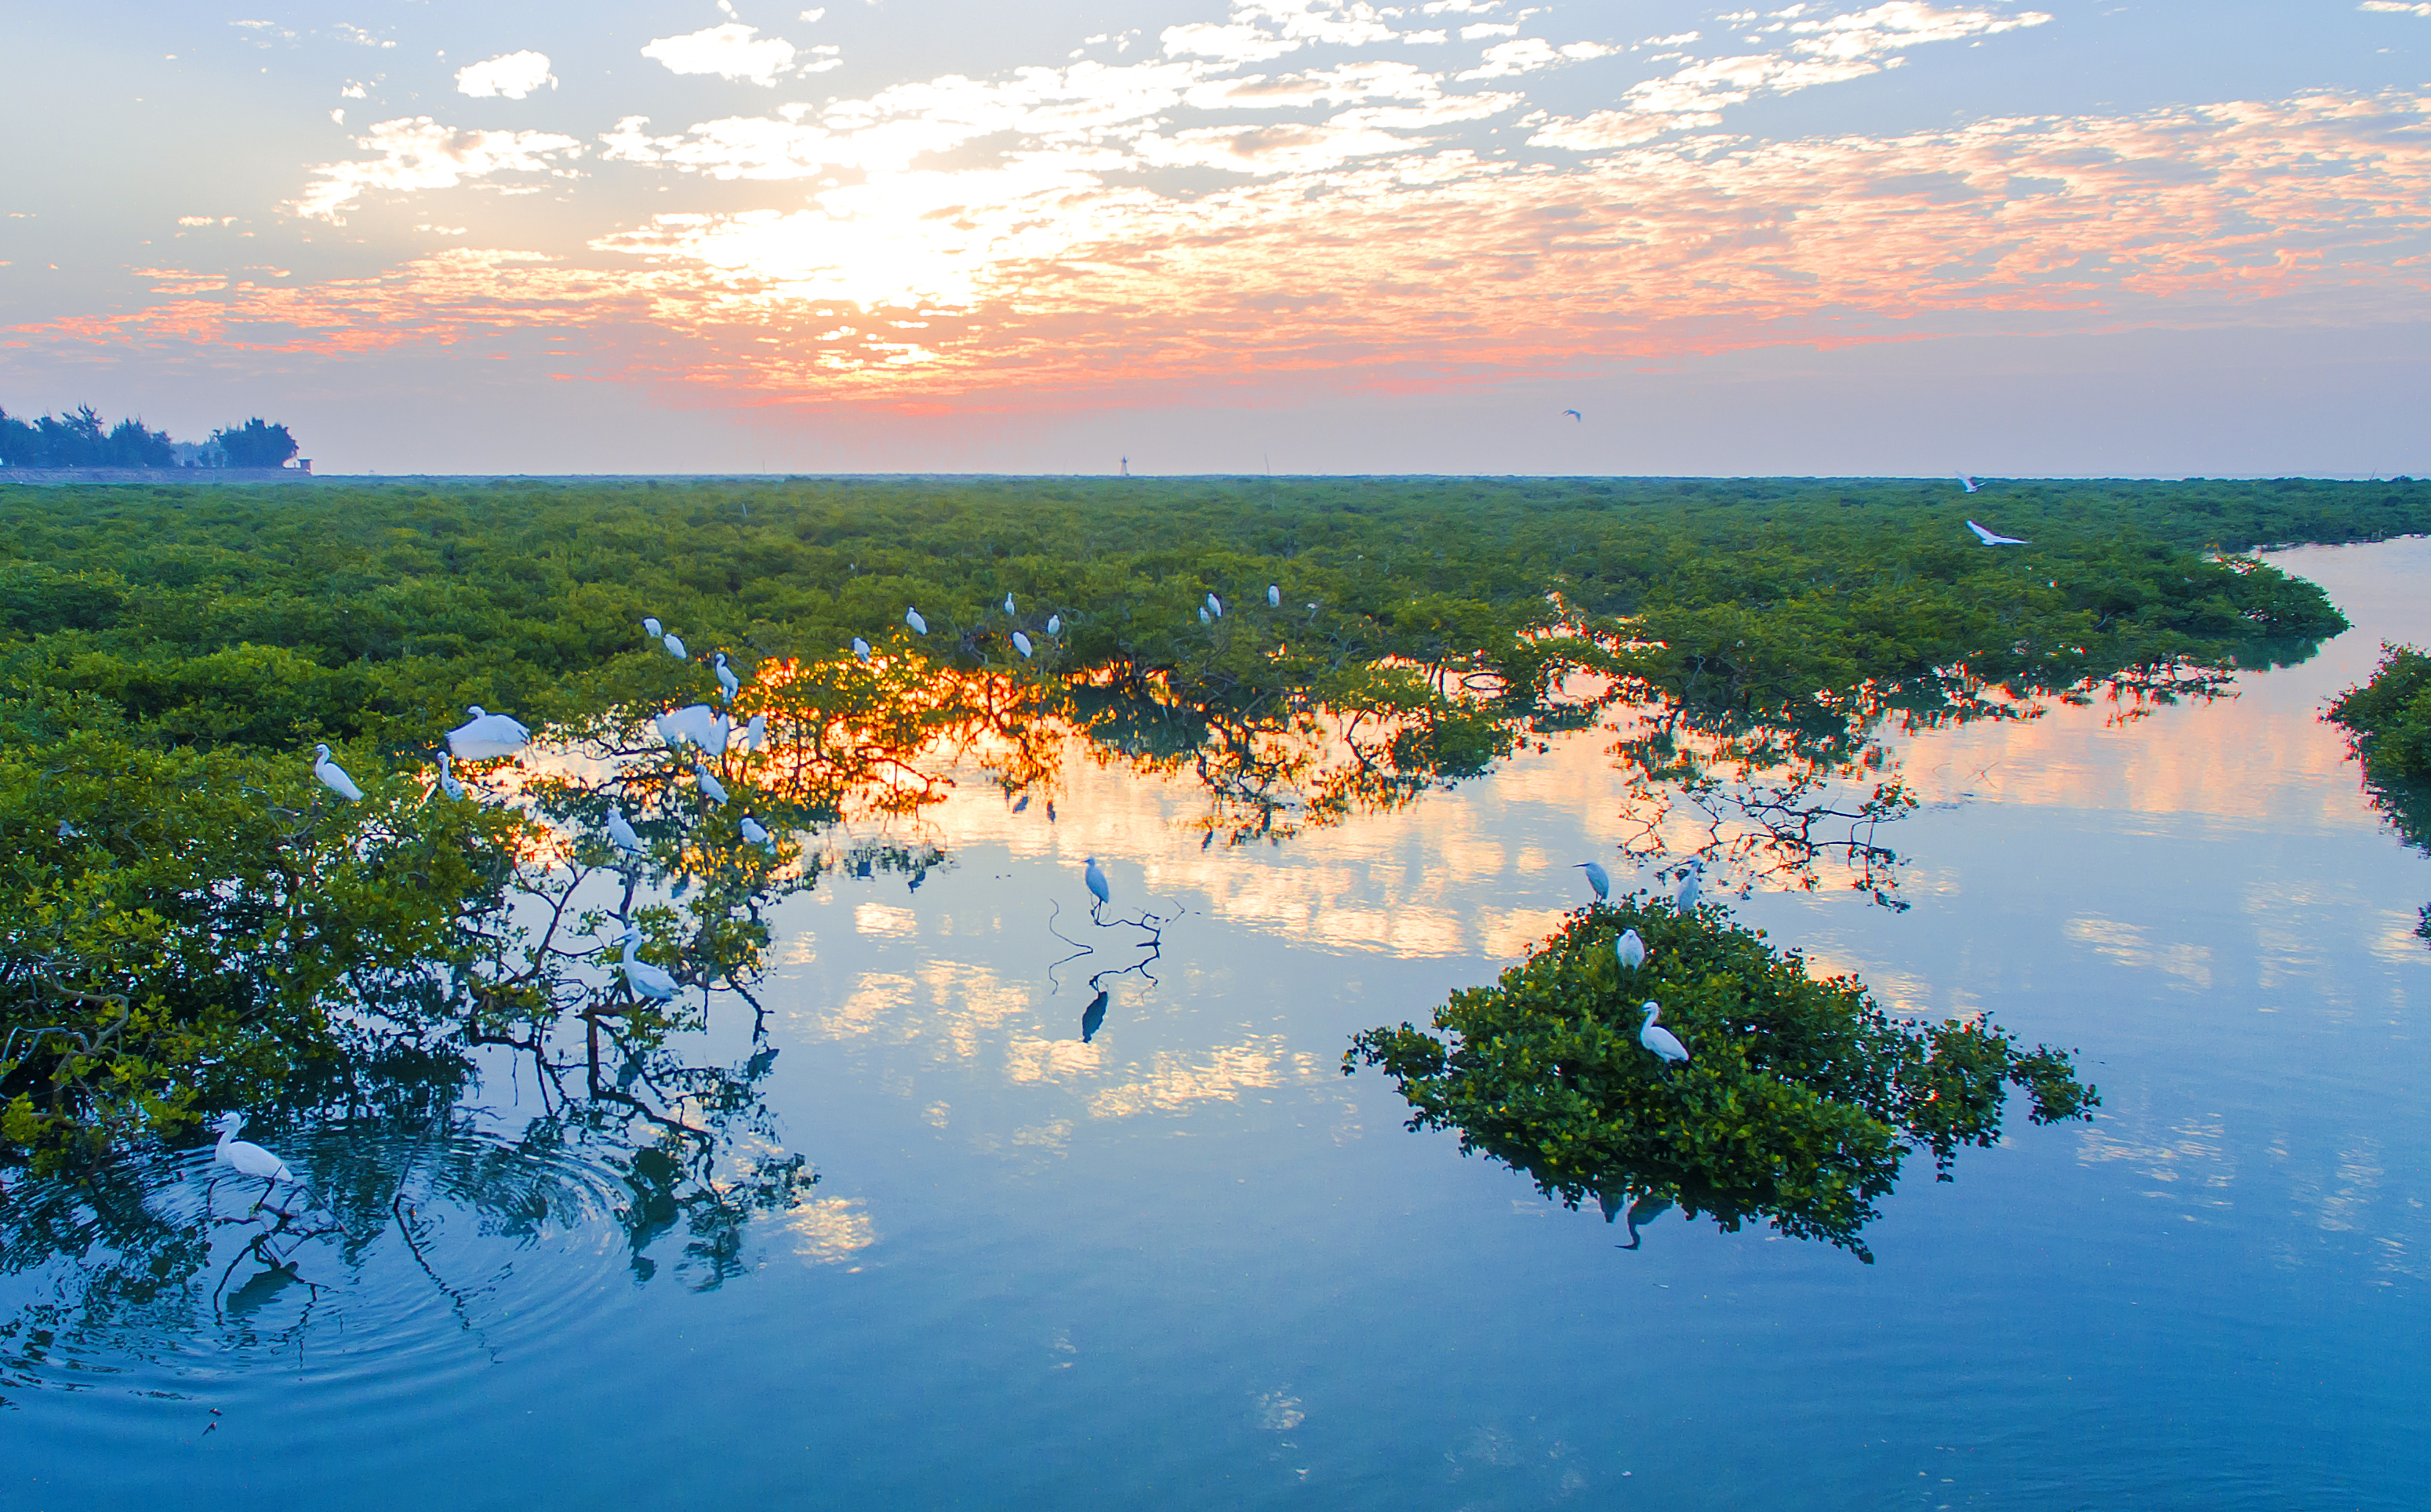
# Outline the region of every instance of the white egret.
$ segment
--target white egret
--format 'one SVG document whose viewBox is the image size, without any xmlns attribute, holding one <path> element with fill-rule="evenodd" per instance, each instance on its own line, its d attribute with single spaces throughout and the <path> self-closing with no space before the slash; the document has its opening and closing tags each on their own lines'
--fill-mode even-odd
<svg viewBox="0 0 2431 1512">
<path fill-rule="evenodd" d="M 1110 888 L 1105 875 L 1095 857 L 1086 858 L 1084 871 L 1084 882 L 1100 906 L 1110 902 Z"/>
<path fill-rule="evenodd" d="M 751 815 L 746 813 L 740 821 L 740 832 L 746 841 L 764 848 L 770 844 L 770 832 Z"/>
<path fill-rule="evenodd" d="M 1619 966 L 1624 969 L 1634 971 L 1642 966 L 1647 958 L 1647 949 L 1640 934 L 1633 928 L 1624 932 L 1616 941 L 1616 957 Z"/>
<path fill-rule="evenodd" d="M 663 742 L 671 747 L 687 741 L 702 748 L 722 749 L 725 744 L 727 721 L 717 711 L 705 704 L 696 704 L 655 715 L 654 723 Z"/>
<path fill-rule="evenodd" d="M 855 636 L 852 641 L 852 651 L 856 659 L 864 663 L 870 660 L 871 647 L 863 637 Z"/>
<path fill-rule="evenodd" d="M 1047 633 L 1051 636 L 1059 634 L 1061 628 L 1060 614 L 1051 614 L 1047 626 Z"/>
<path fill-rule="evenodd" d="M 461 800 L 465 798 L 465 791 L 461 781 L 452 774 L 450 755 L 444 750 L 438 752 L 439 774 L 437 780 L 437 787 L 448 798 Z"/>
<path fill-rule="evenodd" d="M 612 845 L 621 852 L 638 860 L 645 851 L 641 838 L 618 808 L 612 807 L 607 814 L 605 828 Z"/>
<path fill-rule="evenodd" d="M 267 1201 L 279 1182 L 296 1185 L 302 1184 L 283 1161 L 262 1147 L 235 1137 L 247 1120 L 242 1113 L 229 1112 L 215 1122 L 220 1134 L 214 1149 L 214 1162 L 228 1166 L 242 1175 L 263 1179 L 267 1184 L 261 1201 L 256 1203 L 257 1209 Z"/>
<path fill-rule="evenodd" d="M 447 735 L 448 748 L 457 759 L 472 761 L 516 754 L 529 745 L 530 733 L 527 727 L 508 715 L 487 714 L 480 705 L 470 705 L 466 712 L 472 716 L 467 723 L 450 731 Z"/>
<path fill-rule="evenodd" d="M 330 748 L 326 743 L 315 746 L 314 775 L 323 784 L 341 797 L 350 801 L 360 801 L 363 798 L 362 792 L 350 777 L 330 757 Z"/>
<path fill-rule="evenodd" d="M 1202 624 L 1212 624 L 1212 616 L 1208 609 L 1202 605 L 1198 611 L 1198 616 Z"/>
<path fill-rule="evenodd" d="M 643 623 L 648 639 L 659 640 L 664 633 L 661 621 L 654 617 L 645 617 Z"/>
<path fill-rule="evenodd" d="M 1023 631 L 1015 630 L 1011 637 L 1013 645 L 1025 659 L 1030 659 L 1033 654 L 1033 647 L 1029 637 Z"/>
<path fill-rule="evenodd" d="M 1003 610 L 1006 614 L 1011 615 L 1016 613 L 1014 596 L 1009 592 L 1004 598 Z"/>
<path fill-rule="evenodd" d="M 747 724 L 745 734 L 745 748 L 746 751 L 757 752 L 766 741 L 767 715 L 764 712 L 753 714 Z"/>
<path fill-rule="evenodd" d="M 662 644 L 666 651 L 671 657 L 679 661 L 688 661 L 688 650 L 680 638 L 670 631 L 663 636 Z"/>
<path fill-rule="evenodd" d="M 1278 584 L 1270 584 L 1267 593 L 1267 599 L 1270 608 L 1279 608 L 1281 601 L 1280 588 Z"/>
<path fill-rule="evenodd" d="M 1583 869 L 1586 875 L 1586 879 L 1600 900 L 1607 899 L 1609 896 L 1610 878 L 1605 868 L 1599 863 L 1591 861 L 1575 865 L 1576 869 Z"/>
<path fill-rule="evenodd" d="M 637 996 L 662 1001 L 671 1000 L 679 991 L 679 983 L 673 975 L 662 968 L 636 958 L 636 950 L 641 935 L 637 927 L 629 926 L 618 938 L 623 948 L 621 968 L 629 984 Z"/>
<path fill-rule="evenodd" d="M 713 664 L 724 699 L 729 703 L 739 691 L 740 681 L 737 676 L 729 666 L 726 653 L 719 651 L 713 655 Z"/>
<path fill-rule="evenodd" d="M 1224 611 L 1223 604 L 1217 596 L 1211 592 L 1206 596 L 1205 602 L 1207 607 L 1216 616 L 1220 617 Z"/>
<path fill-rule="evenodd" d="M 1582 412 L 1574 409 L 1567 409 L 1562 412 L 1564 415 L 1572 419 L 1576 422 L 1583 423 L 1583 417 Z"/>
<path fill-rule="evenodd" d="M 1957 475 L 1957 479 L 1961 482 L 1966 493 L 1970 494 L 1979 491 L 1979 484 L 1970 475 Z"/>
<path fill-rule="evenodd" d="M 1692 913 L 1700 902 L 1702 891 L 1702 864 L 1692 862 L 1689 870 L 1684 874 L 1675 900 L 1675 912 L 1684 916 Z"/>
<path fill-rule="evenodd" d="M 2031 544 L 2028 540 L 2002 535 L 1988 529 L 1970 518 L 1966 522 L 1968 527 L 1976 536 L 1983 545 L 1991 546 Z"/>
<path fill-rule="evenodd" d="M 1686 1049 L 1677 1036 L 1656 1022 L 1660 1010 L 1658 1003 L 1649 1000 L 1642 1005 L 1645 1016 L 1639 1037 L 1641 1044 L 1667 1063 L 1688 1061 L 1690 1057 Z"/>
<path fill-rule="evenodd" d="M 695 770 L 699 790 L 713 804 L 723 805 L 729 800 L 729 794 L 721 782 L 700 762 L 695 761 Z"/>
<path fill-rule="evenodd" d="M 908 607 L 903 622 L 916 633 L 923 635 L 928 633 L 927 622 L 914 607 Z"/>
</svg>

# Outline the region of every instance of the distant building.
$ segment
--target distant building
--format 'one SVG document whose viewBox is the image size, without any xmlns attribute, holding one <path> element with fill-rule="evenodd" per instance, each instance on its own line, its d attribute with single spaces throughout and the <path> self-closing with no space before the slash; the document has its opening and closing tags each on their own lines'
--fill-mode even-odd
<svg viewBox="0 0 2431 1512">
<path fill-rule="evenodd" d="M 226 458 L 222 448 L 213 443 L 176 442 L 171 447 L 173 465 L 179 467 L 197 467 L 217 468 L 226 466 Z"/>
</svg>

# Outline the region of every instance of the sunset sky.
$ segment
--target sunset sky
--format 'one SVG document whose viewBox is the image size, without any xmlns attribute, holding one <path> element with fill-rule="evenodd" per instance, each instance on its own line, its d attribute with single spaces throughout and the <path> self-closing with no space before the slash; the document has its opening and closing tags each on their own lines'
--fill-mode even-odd
<svg viewBox="0 0 2431 1512">
<path fill-rule="evenodd" d="M 0 407 L 20 414 L 89 403 L 191 439 L 253 413 L 290 423 L 321 472 L 1047 471 L 1602 473 L 1606 474 L 2431 474 L 2431 4 L 2346 0 L 1713 5 L 1290 0 L 832 0 L 823 8 L 737 0 L 214 8 L 104 2 L 12 13 L 0 217 Z"/>
</svg>

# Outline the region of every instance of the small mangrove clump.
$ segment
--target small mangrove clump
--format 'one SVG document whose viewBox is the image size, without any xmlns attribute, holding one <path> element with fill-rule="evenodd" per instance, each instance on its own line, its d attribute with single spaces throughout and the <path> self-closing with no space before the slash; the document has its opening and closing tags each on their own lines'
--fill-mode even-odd
<svg viewBox="0 0 2431 1512">
<path fill-rule="evenodd" d="M 1459 991 L 1434 1015 L 1433 1033 L 1407 1024 L 1361 1032 L 1345 1056 L 1346 1075 L 1366 1063 L 1392 1076 L 1414 1111 L 1407 1127 L 1458 1130 L 1464 1153 L 1480 1151 L 1528 1174 L 1544 1193 L 1574 1208 L 1592 1194 L 1611 1209 L 1633 1194 L 1675 1201 L 1687 1217 L 1709 1214 L 1725 1232 L 1760 1218 L 1791 1235 L 1827 1240 L 1871 1263 L 1860 1235 L 1911 1152 L 1929 1149 L 1945 1181 L 1959 1146 L 1997 1144 L 2008 1087 L 2027 1092 L 2035 1124 L 2089 1117 L 2099 1095 L 2077 1080 L 2068 1054 L 2046 1047 L 2024 1050 L 2013 1035 L 1980 1020 L 1915 1024 L 1887 1016 L 1853 978 L 1814 978 L 1800 954 L 1778 951 L 1715 904 L 1684 914 L 1639 895 L 1578 911 L 1561 931 L 1492 986 Z M 1687 1062 L 1669 1066 L 1639 1042 L 1644 1004 L 1652 1001 L 1689 1050 Z M 1634 970 L 1620 964 L 1615 945 L 1632 928 L 1645 941 L 1647 960 Z"/>
<path fill-rule="evenodd" d="M 2369 681 L 2339 696 L 2323 717 L 2347 729 L 2371 778 L 2378 782 L 2431 781 L 2431 656 L 2419 648 L 2384 643 L 2382 659 Z"/>
</svg>

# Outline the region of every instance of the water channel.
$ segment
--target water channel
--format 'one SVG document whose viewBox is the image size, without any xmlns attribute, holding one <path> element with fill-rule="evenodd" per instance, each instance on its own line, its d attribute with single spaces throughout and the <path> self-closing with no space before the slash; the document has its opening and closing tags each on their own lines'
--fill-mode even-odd
<svg viewBox="0 0 2431 1512">
<path fill-rule="evenodd" d="M 2144 704 L 2103 698 L 1893 739 L 1920 807 L 1879 834 L 1898 853 L 1889 891 L 1849 886 L 1848 868 L 1719 867 L 1738 917 L 1920 1017 L 1987 1014 L 2026 1039 L 2073 1048 L 2104 1102 L 2090 1124 L 2025 1125 L 1937 1184 L 1920 1161 L 1868 1233 L 1872 1265 L 1833 1247 L 1661 1215 L 1637 1237 L 1404 1120 L 1385 1079 L 1340 1069 L 1352 1033 L 1426 1016 L 1454 988 L 1488 982 L 1587 897 L 1574 862 L 1600 858 L 1629 887 L 1632 792 L 1606 726 L 1534 738 L 1484 777 L 1282 838 L 1210 836 L 1200 785 L 1072 759 L 1047 800 L 1015 807 L 987 781 L 864 836 L 937 865 L 845 866 L 775 904 L 761 1016 L 728 994 L 679 1049 L 695 1080 L 621 1089 L 716 1129 L 707 1180 L 676 1169 L 629 1107 L 564 1109 L 517 1055 L 501 1050 L 444 1117 L 249 1128 L 313 1179 L 327 1220 L 279 1270 L 243 1252 L 245 1195 L 210 1177 L 209 1146 L 142 1156 L 105 1192 L 23 1186 L 0 1209 L 0 1503 L 22 1508 L 780 1506 L 1515 1508 L 1543 1506 L 2287 1507 L 2419 1505 L 2431 1460 L 2421 1420 L 2431 1323 L 2430 946 L 2413 932 L 2431 869 L 2371 808 L 2322 703 L 2368 674 L 2381 640 L 2431 639 L 2431 541 L 2287 551 L 2273 560 L 2323 584 L 2356 627 L 2299 666 L 2239 675 L 2228 696 Z M 1102 864 L 1127 927 L 1090 924 L 1081 864 Z"/>
</svg>

